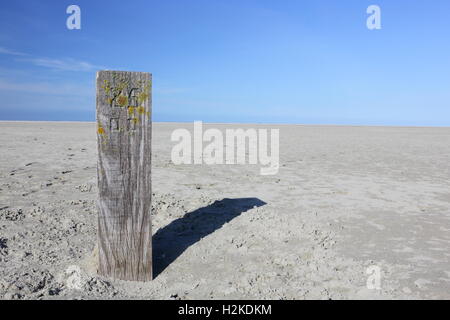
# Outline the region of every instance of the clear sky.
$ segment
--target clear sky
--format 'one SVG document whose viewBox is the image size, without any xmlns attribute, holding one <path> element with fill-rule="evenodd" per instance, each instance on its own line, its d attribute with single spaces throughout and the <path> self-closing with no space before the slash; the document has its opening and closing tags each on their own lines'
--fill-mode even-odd
<svg viewBox="0 0 450 320">
<path fill-rule="evenodd" d="M 153 121 L 250 122 L 284 123 L 450 126 L 450 0 L 303 0 L 177 0 L 152 1 L 146 0 L 110 1 L 102 0 L 15 0 L 2 2 L 0 14 L 0 120 L 95 120 L 95 72 L 100 69 L 109 69 L 152 72 L 153 76 Z M 373 4 L 380 6 L 382 30 L 370 30 L 366 27 L 367 7 Z M 76 3 L 81 9 L 81 30 L 68 30 L 66 7 Z"/>
</svg>

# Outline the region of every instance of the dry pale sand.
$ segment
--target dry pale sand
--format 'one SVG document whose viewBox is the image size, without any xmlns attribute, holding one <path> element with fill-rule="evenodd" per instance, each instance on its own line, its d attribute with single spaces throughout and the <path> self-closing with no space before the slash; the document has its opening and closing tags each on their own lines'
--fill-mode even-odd
<svg viewBox="0 0 450 320">
<path fill-rule="evenodd" d="M 94 123 L 35 123 L 1 122 L 0 127 L 0 297 L 7 299 L 65 298 L 211 299 L 259 299 L 450 298 L 450 128 L 341 127 L 279 125 L 281 166 L 278 176 L 259 176 L 259 166 L 242 165 L 202 166 L 171 164 L 171 130 L 181 127 L 192 129 L 192 124 L 153 124 L 153 219 L 155 280 L 148 283 L 113 281 L 97 276 L 95 266 L 96 222 L 96 136 Z M 381 290 L 366 289 L 366 269 L 373 264 L 381 267 Z M 249 127 L 242 125 L 213 125 L 220 128 Z"/>
</svg>

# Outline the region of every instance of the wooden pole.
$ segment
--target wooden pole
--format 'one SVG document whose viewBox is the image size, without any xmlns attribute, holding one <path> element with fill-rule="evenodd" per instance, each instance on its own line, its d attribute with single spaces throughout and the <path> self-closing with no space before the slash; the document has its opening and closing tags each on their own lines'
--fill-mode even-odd
<svg viewBox="0 0 450 320">
<path fill-rule="evenodd" d="M 152 82 L 150 73 L 113 71 L 98 71 L 97 76 L 97 103 L 98 185 L 99 194 L 98 207 L 99 274 L 115 279 L 138 281 L 147 281 L 152 279 L 151 219 L 150 215 L 151 207 L 151 90 Z"/>
</svg>

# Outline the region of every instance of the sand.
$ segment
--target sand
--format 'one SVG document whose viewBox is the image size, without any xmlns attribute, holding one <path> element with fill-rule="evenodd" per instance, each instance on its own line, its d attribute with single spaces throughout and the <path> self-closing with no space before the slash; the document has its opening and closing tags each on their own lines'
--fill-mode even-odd
<svg viewBox="0 0 450 320">
<path fill-rule="evenodd" d="M 94 123 L 0 122 L 0 298 L 5 299 L 413 299 L 450 299 L 450 128 L 351 127 L 347 126 L 270 126 L 280 128 L 280 170 L 276 176 L 259 175 L 259 165 L 173 165 L 170 159 L 172 130 L 183 127 L 192 130 L 192 124 L 155 123 L 153 129 L 153 209 L 152 213 L 155 279 L 147 283 L 115 281 L 98 276 L 96 272 L 96 139 Z M 366 268 L 378 266 L 382 276 L 379 289 L 368 289 Z M 245 125 L 205 125 L 219 128 L 258 127 Z"/>
</svg>

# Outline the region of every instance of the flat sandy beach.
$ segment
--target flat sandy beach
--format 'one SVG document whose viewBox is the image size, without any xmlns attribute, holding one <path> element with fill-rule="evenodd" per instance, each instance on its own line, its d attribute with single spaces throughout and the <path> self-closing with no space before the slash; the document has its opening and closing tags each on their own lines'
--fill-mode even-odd
<svg viewBox="0 0 450 320">
<path fill-rule="evenodd" d="M 192 123 L 153 123 L 152 160 L 152 218 L 155 280 L 145 283 L 113 281 L 96 275 L 97 181 L 96 169 L 97 152 L 95 123 L 32 122 L 0 122 L 0 298 L 5 299 L 276 299 L 450 299 L 450 128 L 434 128 L 267 125 L 204 125 L 220 128 L 280 128 L 280 167 L 278 175 L 264 176 L 259 174 L 260 165 L 174 165 L 171 161 L 171 132 L 178 127 L 192 130 Z M 367 269 L 375 265 L 381 272 L 380 290 L 367 288 Z"/>
</svg>

